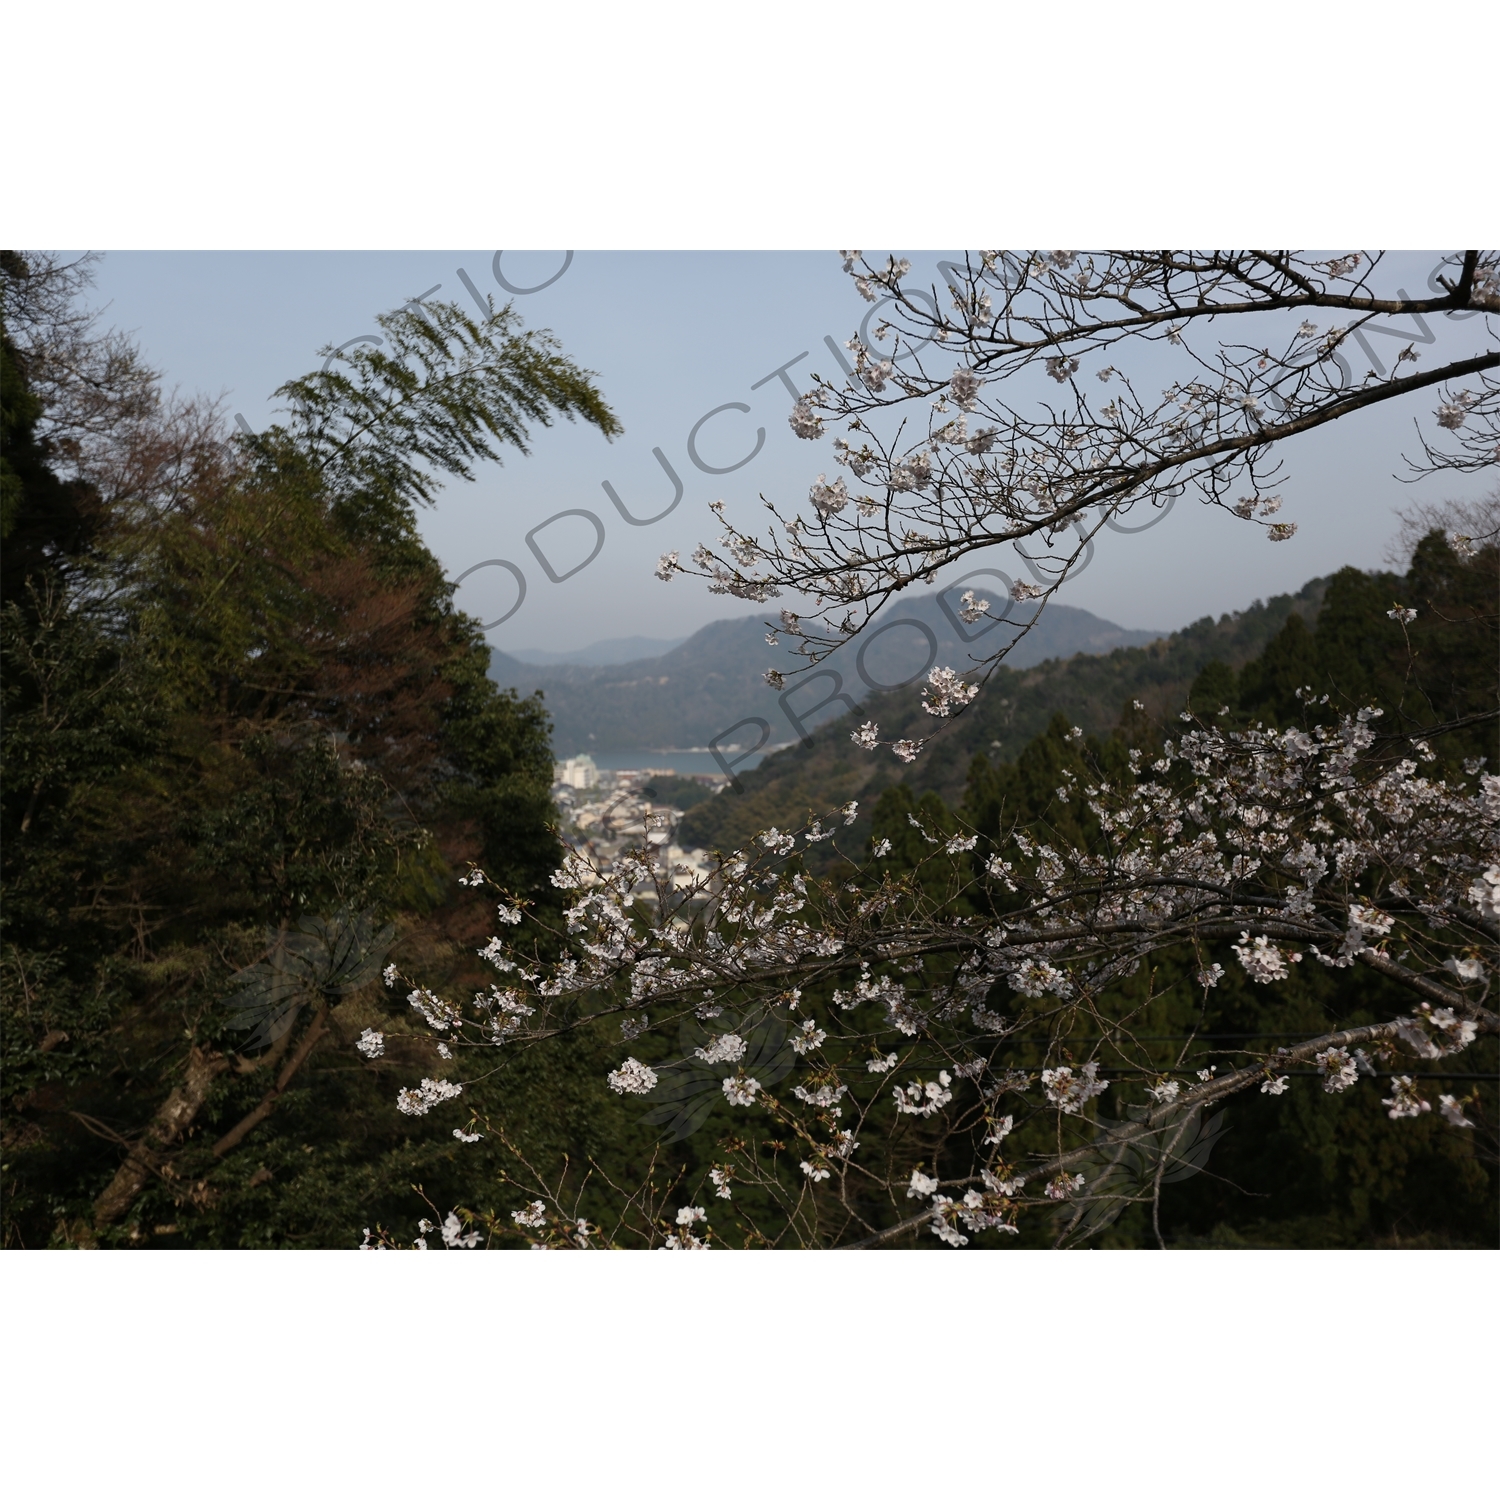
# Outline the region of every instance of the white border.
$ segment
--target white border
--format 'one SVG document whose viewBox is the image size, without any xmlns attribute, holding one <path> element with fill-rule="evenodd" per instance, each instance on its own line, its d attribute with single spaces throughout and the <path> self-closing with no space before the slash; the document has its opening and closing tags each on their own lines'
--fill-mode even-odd
<svg viewBox="0 0 1500 1500">
<path fill-rule="evenodd" d="M 466 0 L 426 13 L 383 0 L 268 0 L 250 9 L 154 0 L 127 6 L 93 0 L 59 14 L 34 5 L 7 20 L 7 235 L 13 244 L 149 248 L 400 248 L 502 243 L 519 248 L 785 248 L 857 244 L 1182 243 L 1291 242 L 1332 249 L 1355 241 L 1395 248 L 1495 241 L 1500 212 L 1489 176 L 1496 12 L 1481 0 L 1455 0 L 1435 19 L 1312 0 L 1265 0 L 1249 9 L 1188 3 L 951 6 L 770 0 L 739 8 L 688 3 L 512 5 Z"/>
<path fill-rule="evenodd" d="M 181 1485 L 226 1498 L 400 1492 L 403 1487 L 563 1494 L 890 1495 L 933 1489 L 1001 1494 L 1027 1479 L 1067 1492 L 1154 1496 L 1171 1490 L 1239 1497 L 1405 1493 L 1458 1492 L 1491 1471 L 1497 1305 L 1492 1256 L 1481 1252 L 1336 1253 L 964 1252 L 851 1254 L 332 1255 L 307 1252 L 11 1255 L 0 1261 L 9 1313 L 3 1399 L 11 1492 L 50 1493 L 90 1474 L 174 1494 Z"/>
</svg>

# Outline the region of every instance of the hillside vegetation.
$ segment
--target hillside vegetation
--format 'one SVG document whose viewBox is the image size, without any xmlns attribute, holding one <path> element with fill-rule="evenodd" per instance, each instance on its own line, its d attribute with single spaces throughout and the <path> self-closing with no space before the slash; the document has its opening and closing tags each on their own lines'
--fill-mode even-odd
<svg viewBox="0 0 1500 1500">
<path fill-rule="evenodd" d="M 1356 706 L 1377 705 L 1382 734 L 1429 736 L 1432 776 L 1458 775 L 1466 762 L 1497 763 L 1497 562 L 1494 546 L 1465 562 L 1435 532 L 1418 544 L 1406 575 L 1348 569 L 1234 616 L 1200 623 L 1152 646 L 1005 673 L 909 767 L 848 743 L 849 719 L 819 730 L 811 747 L 780 753 L 743 777 L 744 795 L 727 792 L 691 810 L 681 837 L 727 848 L 771 824 L 785 829 L 858 796 L 869 837 L 890 843 L 878 866 L 884 878 L 914 877 L 941 899 L 947 875 L 928 838 L 967 828 L 979 837 L 973 852 L 947 858 L 976 877 L 955 912 L 1011 899 L 979 878 L 991 854 L 1013 854 L 1012 830 L 1057 847 L 1098 847 L 1102 836 L 1093 812 L 1070 790 L 1119 773 L 1131 747 L 1156 755 L 1182 709 L 1237 727 L 1329 724 Z M 1343 1096 L 1305 1086 L 1283 1101 L 1252 1092 L 1228 1108 L 1207 1169 L 1172 1189 L 1160 1214 L 1164 1242 L 1179 1247 L 1495 1246 L 1499 1210 L 1493 1118 L 1495 1043 L 1490 1039 L 1446 1061 L 1436 1085 L 1469 1099 L 1479 1129 L 1457 1131 L 1435 1113 L 1391 1124 L 1384 1076 Z M 1224 1066 L 1334 1025 L 1357 1026 L 1410 1009 L 1408 997 L 1380 974 L 1304 963 L 1273 987 L 1254 984 L 1225 942 L 1203 952 L 1159 953 L 1118 984 L 1112 1003 L 1133 1014 L 1158 1068 Z M 921 734 L 935 726 L 909 691 L 867 705 L 886 733 Z M 1096 1242 L 1109 1248 L 1156 1244 L 1147 1205 L 1134 1204 Z M 1049 1245 L 1055 1228 L 1040 1219 L 1023 1225 L 1015 1245 Z M 1225 972 L 1211 990 L 1196 985 L 1193 970 L 1217 958 Z M 1100 1119 L 1125 1119 L 1126 1094 L 1116 1088 L 1101 1105 Z M 930 1167 L 944 1178 L 959 1173 L 966 1158 L 960 1150 Z M 1029 1141 L 1042 1151 L 1056 1123 L 1044 1118 Z M 1397 603 L 1417 610 L 1406 627 L 1387 614 Z M 1091 1046 L 1085 1026 L 1068 1040 L 1079 1053 Z M 865 845 L 856 826 L 844 844 L 851 852 Z M 904 1243 L 930 1248 L 937 1242 L 919 1232 Z"/>
<path fill-rule="evenodd" d="M 962 797 L 974 755 L 1011 760 L 1060 713 L 1088 732 L 1107 732 L 1132 700 L 1140 700 L 1155 718 L 1175 714 L 1185 703 L 1190 685 L 1211 660 L 1239 668 L 1261 653 L 1295 615 L 1305 626 L 1315 623 L 1329 581 L 1316 578 L 1293 595 L 1281 595 L 1215 621 L 1209 617 L 1151 644 L 997 669 L 971 708 L 953 721 L 936 720 L 921 708 L 919 684 L 867 698 L 858 717 L 875 719 L 890 738 L 934 736 L 915 762 L 905 767 L 887 752 L 868 753 L 852 745 L 848 735 L 858 720 L 848 713 L 814 731 L 811 745 L 797 745 L 778 752 L 738 778 L 742 791 L 732 790 L 691 811 L 678 836 L 685 844 L 728 849 L 767 827 L 793 824 L 811 812 L 819 815 L 852 799 L 861 801 L 861 834 L 876 796 L 886 787 L 903 782 L 917 794 L 932 791 L 955 806 Z"/>
</svg>

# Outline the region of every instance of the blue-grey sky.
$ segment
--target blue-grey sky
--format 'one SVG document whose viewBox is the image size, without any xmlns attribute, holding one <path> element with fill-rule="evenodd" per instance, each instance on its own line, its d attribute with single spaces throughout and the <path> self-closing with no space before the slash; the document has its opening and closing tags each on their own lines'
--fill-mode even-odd
<svg viewBox="0 0 1500 1500">
<path fill-rule="evenodd" d="M 527 323 L 556 331 L 568 353 L 594 372 L 626 431 L 611 443 L 589 428 L 564 423 L 535 435 L 531 454 L 486 467 L 472 484 L 450 484 L 421 522 L 425 538 L 453 577 L 488 559 L 507 559 L 527 578 L 525 603 L 489 636 L 498 648 L 568 650 L 615 635 L 681 636 L 710 620 L 754 609 L 681 577 L 664 586 L 651 575 L 657 556 L 718 534 L 706 504 L 720 498 L 753 527 L 761 493 L 787 506 L 804 500 L 811 480 L 834 469 L 830 442 L 799 442 L 786 424 L 791 397 L 774 370 L 806 352 L 789 377 L 805 390 L 808 372 L 835 373 L 825 336 L 842 345 L 869 311 L 830 252 L 579 252 L 575 254 L 507 252 L 499 272 L 514 287 L 548 286 L 514 299 Z M 461 270 L 481 295 L 510 296 L 494 275 L 494 250 L 443 252 L 135 252 L 107 254 L 98 268 L 96 294 L 111 324 L 131 331 L 170 386 L 219 398 L 257 430 L 272 419 L 275 386 L 316 366 L 319 349 L 378 332 L 373 315 L 423 293 L 472 305 Z M 1171 629 L 1299 585 L 1340 565 L 1377 566 L 1396 527 L 1395 506 L 1476 491 L 1481 485 L 1449 478 L 1402 485 L 1402 452 L 1415 450 L 1414 417 L 1427 415 L 1431 397 L 1373 410 L 1288 446 L 1284 517 L 1300 525 L 1294 540 L 1272 545 L 1261 532 L 1189 500 L 1144 536 L 1103 535 L 1092 564 L 1059 597 L 1131 628 Z M 551 582 L 525 542 L 526 533 L 562 510 L 589 510 L 604 528 L 604 543 L 590 565 L 559 584 Z M 517 588 L 508 569 L 474 572 L 459 592 L 461 604 L 488 620 L 512 608 Z M 585 557 L 597 538 L 592 521 L 571 516 L 536 538 L 559 574 Z M 653 526 L 627 526 L 601 486 L 608 481 L 636 517 L 655 515 L 671 501 L 672 486 L 652 451 L 659 448 L 686 488 L 681 505 Z M 1385 278 L 1419 292 L 1432 257 L 1401 254 L 1387 263 Z M 693 461 L 687 441 L 696 423 L 719 407 L 696 440 L 700 464 L 728 469 L 764 440 L 753 460 L 730 473 L 711 475 Z M 1439 323 L 1428 360 L 1465 346 L 1463 325 Z M 1014 572 L 1014 561 L 978 554 L 950 571 L 955 575 L 986 564 Z M 909 253 L 925 285 L 939 255 Z"/>
</svg>

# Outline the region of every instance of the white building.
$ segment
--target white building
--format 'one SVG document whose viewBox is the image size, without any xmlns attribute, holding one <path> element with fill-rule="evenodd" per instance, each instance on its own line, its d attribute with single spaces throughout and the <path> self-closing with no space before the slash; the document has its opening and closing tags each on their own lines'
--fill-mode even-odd
<svg viewBox="0 0 1500 1500">
<path fill-rule="evenodd" d="M 585 754 L 570 758 L 555 766 L 555 779 L 559 784 L 576 789 L 591 789 L 599 784 L 599 772 L 591 756 Z"/>
</svg>

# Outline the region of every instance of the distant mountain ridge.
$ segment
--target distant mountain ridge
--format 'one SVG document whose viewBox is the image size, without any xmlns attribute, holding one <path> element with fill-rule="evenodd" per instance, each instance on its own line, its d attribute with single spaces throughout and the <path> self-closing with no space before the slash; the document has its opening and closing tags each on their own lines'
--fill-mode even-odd
<svg viewBox="0 0 1500 1500">
<path fill-rule="evenodd" d="M 891 606 L 872 627 L 801 679 L 792 675 L 801 663 L 786 636 L 774 647 L 765 641 L 768 612 L 713 622 L 669 650 L 644 658 L 611 662 L 529 662 L 499 651 L 492 652 L 489 674 L 499 685 L 527 694 L 540 689 L 553 722 L 553 752 L 560 757 L 587 751 L 650 751 L 704 747 L 714 741 L 753 745 L 762 733 L 757 725 L 734 726 L 758 717 L 770 727 L 766 745 L 784 745 L 798 738 L 800 724 L 811 730 L 874 693 L 923 675 L 935 664 L 963 671 L 1020 631 L 1017 622 L 983 619 L 967 625 L 954 613 L 956 602 L 931 593 Z M 1050 605 L 1006 659 L 1016 669 L 1081 653 L 1095 655 L 1156 640 L 1161 632 L 1127 630 L 1079 608 Z M 786 694 L 767 686 L 763 674 L 773 667 L 787 675 Z M 586 650 L 600 654 L 617 643 L 601 642 Z"/>
</svg>

